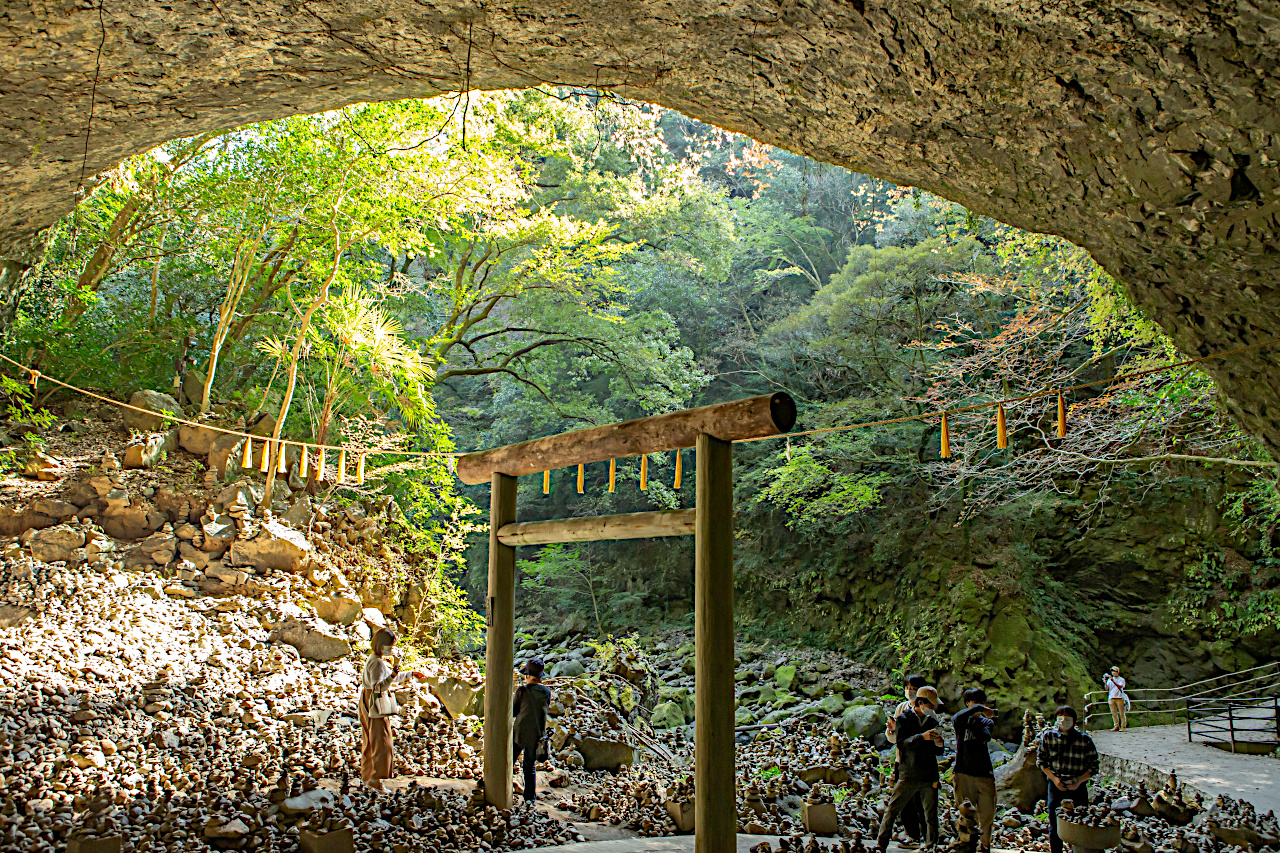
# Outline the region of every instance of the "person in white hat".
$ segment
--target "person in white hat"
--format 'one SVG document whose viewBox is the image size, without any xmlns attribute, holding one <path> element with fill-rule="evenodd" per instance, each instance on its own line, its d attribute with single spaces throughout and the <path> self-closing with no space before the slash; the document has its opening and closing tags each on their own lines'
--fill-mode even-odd
<svg viewBox="0 0 1280 853">
<path fill-rule="evenodd" d="M 1110 672 L 1104 676 L 1104 685 L 1108 691 L 1108 699 L 1110 711 L 1113 721 L 1112 731 L 1124 731 L 1127 727 L 1127 709 L 1129 702 L 1125 689 L 1126 681 L 1120 674 L 1119 666 L 1112 666 Z"/>
</svg>

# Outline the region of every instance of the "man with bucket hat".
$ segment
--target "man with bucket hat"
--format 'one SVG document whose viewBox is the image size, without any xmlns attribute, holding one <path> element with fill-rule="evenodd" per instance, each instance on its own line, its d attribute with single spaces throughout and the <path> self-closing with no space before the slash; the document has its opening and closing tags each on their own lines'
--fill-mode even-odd
<svg viewBox="0 0 1280 853">
<path fill-rule="evenodd" d="M 516 690 L 513 705 L 514 760 L 520 761 L 523 752 L 523 791 L 527 805 L 536 801 L 536 765 L 539 745 L 544 736 L 547 723 L 547 710 L 551 700 L 551 691 L 541 682 L 545 666 L 540 658 L 531 658 L 520 671 L 525 679 L 525 684 Z"/>
<path fill-rule="evenodd" d="M 925 836 L 926 849 L 932 850 L 936 846 L 938 838 L 938 795 L 939 777 L 937 759 L 943 750 L 943 738 L 937 728 L 939 719 L 931 713 L 937 711 L 941 704 L 936 689 L 929 685 L 918 689 L 911 709 L 899 715 L 896 722 L 897 744 L 900 755 L 900 770 L 898 779 L 892 791 L 879 829 L 878 848 L 882 853 L 887 850 L 895 822 L 910 799 L 918 795 L 924 810 L 926 827 Z"/>
</svg>

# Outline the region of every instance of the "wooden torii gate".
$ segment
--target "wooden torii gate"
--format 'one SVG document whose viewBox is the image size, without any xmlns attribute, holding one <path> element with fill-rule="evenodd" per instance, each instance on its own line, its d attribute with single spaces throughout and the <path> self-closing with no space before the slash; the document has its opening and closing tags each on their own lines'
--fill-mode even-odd
<svg viewBox="0 0 1280 853">
<path fill-rule="evenodd" d="M 737 813 L 735 800 L 732 441 L 786 433 L 796 422 L 796 406 L 789 394 L 772 394 L 571 432 L 461 456 L 455 465 L 459 478 L 470 485 L 492 482 L 487 609 L 483 781 L 488 802 L 500 808 L 512 807 L 512 674 L 514 659 L 514 601 L 516 546 L 694 534 L 695 538 L 695 846 L 697 853 L 732 853 L 736 848 Z M 696 447 L 696 509 L 521 523 L 516 523 L 517 477 L 553 469 L 690 447 Z"/>
</svg>

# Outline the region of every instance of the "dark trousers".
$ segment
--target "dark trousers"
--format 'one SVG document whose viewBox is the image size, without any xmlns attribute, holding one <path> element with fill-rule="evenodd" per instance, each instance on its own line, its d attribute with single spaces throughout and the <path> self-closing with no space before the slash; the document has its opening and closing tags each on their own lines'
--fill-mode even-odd
<svg viewBox="0 0 1280 853">
<path fill-rule="evenodd" d="M 1076 790 L 1059 790 L 1052 781 L 1048 781 L 1047 807 L 1050 830 L 1049 838 L 1051 853 L 1063 853 L 1063 843 L 1058 834 L 1056 818 L 1058 805 L 1064 801 L 1070 800 L 1077 804 L 1084 805 L 1088 804 L 1087 784 L 1081 784 Z"/>
<path fill-rule="evenodd" d="M 523 751 L 523 761 L 522 765 L 524 794 L 526 802 L 534 802 L 536 798 L 536 766 L 538 747 L 536 743 L 527 748 L 518 742 L 514 742 L 514 761 L 520 761 Z"/>
<path fill-rule="evenodd" d="M 901 817 L 906 836 L 918 842 L 925 836 L 925 820 L 924 809 L 918 796 L 913 796 L 908 798 L 901 813 Z M 896 786 L 900 775 L 901 767 L 900 763 L 895 763 L 889 786 Z"/>
<path fill-rule="evenodd" d="M 919 803 L 924 812 L 925 836 L 925 845 L 936 845 L 938 837 L 938 785 L 937 781 L 917 782 L 901 779 L 893 787 L 879 830 L 878 846 L 881 851 L 887 849 L 896 821 L 913 798 Z"/>
<path fill-rule="evenodd" d="M 907 800 L 901 813 L 901 817 L 904 830 L 908 837 L 918 842 L 925 837 L 926 823 L 924 809 L 919 795 L 911 797 Z"/>
</svg>

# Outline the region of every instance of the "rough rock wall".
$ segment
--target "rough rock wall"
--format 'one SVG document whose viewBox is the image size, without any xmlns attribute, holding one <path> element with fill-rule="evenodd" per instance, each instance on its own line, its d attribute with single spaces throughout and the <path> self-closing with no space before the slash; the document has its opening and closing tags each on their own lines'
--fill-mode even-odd
<svg viewBox="0 0 1280 853">
<path fill-rule="evenodd" d="M 1279 337 L 1280 126 L 1280 5 L 1273 1 L 1161 0 L 1093 4 L 966 0 L 885 3 L 872 0 L 499 0 L 479 5 L 457 0 L 177 0 L 169 1 L 13 0 L 0 16 L 0 258 L 29 265 L 39 252 L 31 236 L 73 207 L 78 187 L 123 158 L 172 137 L 361 101 L 423 96 L 463 88 L 521 87 L 559 82 L 610 88 L 807 155 L 931 191 L 1023 228 L 1061 234 L 1091 250 L 1186 351 L 1203 354 Z M 1280 457 L 1280 349 L 1268 349 L 1210 366 L 1239 418 Z"/>
<path fill-rule="evenodd" d="M 1222 497 L 1242 487 L 1236 471 L 1200 472 L 1155 485 L 1139 476 L 1112 482 L 1106 509 L 1089 517 L 1099 497 L 1093 486 L 1032 511 L 1031 502 L 1000 507 L 960 528 L 952 512 L 932 518 L 902 503 L 888 504 L 868 517 L 862 533 L 807 546 L 782 529 L 749 528 L 737 554 L 741 612 L 776 628 L 782 616 L 796 635 L 811 631 L 852 653 L 877 655 L 877 663 L 898 665 L 886 642 L 894 629 L 914 655 L 910 668 L 926 673 L 950 697 L 977 682 L 985 686 L 1003 711 L 1002 724 L 1014 727 L 1024 708 L 1047 710 L 1064 700 L 1080 705 L 1083 692 L 1101 689 L 1101 676 L 1112 664 L 1120 665 L 1131 687 L 1173 687 L 1280 658 L 1280 632 L 1270 627 L 1254 633 L 1213 632 L 1182 620 L 1173 604 L 1189 569 L 1209 553 L 1251 562 L 1262 557 L 1258 542 L 1221 517 Z"/>
</svg>

